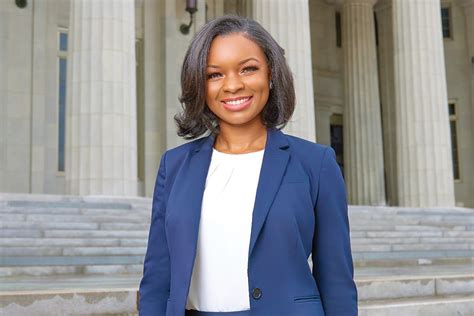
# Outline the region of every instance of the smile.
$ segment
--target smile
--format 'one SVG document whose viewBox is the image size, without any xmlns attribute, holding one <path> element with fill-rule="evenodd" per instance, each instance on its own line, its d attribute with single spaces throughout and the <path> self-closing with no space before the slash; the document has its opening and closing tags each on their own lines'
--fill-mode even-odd
<svg viewBox="0 0 474 316">
<path fill-rule="evenodd" d="M 225 104 L 235 105 L 239 105 L 248 101 L 251 97 L 249 96 L 247 97 L 237 98 L 229 99 L 225 99 L 221 102 L 227 103 Z"/>
<path fill-rule="evenodd" d="M 248 96 L 244 97 L 230 98 L 222 100 L 222 105 L 223 103 L 224 108 L 230 111 L 238 111 L 246 109 L 252 103 L 253 97 L 251 96 Z"/>
</svg>

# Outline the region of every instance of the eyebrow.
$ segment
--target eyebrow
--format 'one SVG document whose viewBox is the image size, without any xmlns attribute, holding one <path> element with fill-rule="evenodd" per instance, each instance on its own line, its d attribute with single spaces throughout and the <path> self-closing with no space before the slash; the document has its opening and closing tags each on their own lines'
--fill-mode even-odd
<svg viewBox="0 0 474 316">
<path fill-rule="evenodd" d="M 252 57 L 245 59 L 240 62 L 239 61 L 239 65 L 245 64 L 247 62 L 251 60 L 253 60 L 257 62 L 261 62 L 257 59 L 258 58 Z M 220 68 L 219 66 L 215 65 L 207 65 L 208 68 Z"/>
</svg>

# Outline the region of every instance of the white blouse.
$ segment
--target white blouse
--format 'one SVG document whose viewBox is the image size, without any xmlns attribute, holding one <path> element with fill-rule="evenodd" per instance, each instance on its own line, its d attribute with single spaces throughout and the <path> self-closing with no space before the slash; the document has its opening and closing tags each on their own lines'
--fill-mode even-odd
<svg viewBox="0 0 474 316">
<path fill-rule="evenodd" d="M 197 250 L 186 308 L 202 311 L 215 312 L 222 312 L 250 310 L 247 269 L 253 210 L 264 150 L 243 154 L 225 154 L 214 149 L 206 181 L 202 204 L 197 245 Z"/>
</svg>

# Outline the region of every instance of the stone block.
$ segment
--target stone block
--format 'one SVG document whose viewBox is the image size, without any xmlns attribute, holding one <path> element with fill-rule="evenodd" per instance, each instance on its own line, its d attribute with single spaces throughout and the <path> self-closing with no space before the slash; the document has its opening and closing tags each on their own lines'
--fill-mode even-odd
<svg viewBox="0 0 474 316">
<path fill-rule="evenodd" d="M 436 284 L 434 278 L 417 278 L 395 279 L 392 277 L 380 278 L 371 280 L 357 281 L 358 295 L 358 299 L 362 301 L 373 300 L 392 299 L 434 296 L 435 294 L 435 286 Z"/>
<path fill-rule="evenodd" d="M 130 256 L 137 255 L 144 255 L 146 251 L 146 247 L 73 247 L 69 248 L 65 248 L 62 254 L 66 256 L 84 256 L 82 255 L 89 256 L 100 255 L 104 256 L 113 255 L 118 255 L 125 256 L 132 255 Z M 2 249 L 0 248 L 0 254 Z"/>
<path fill-rule="evenodd" d="M 12 236 L 19 237 L 41 237 L 43 233 L 39 230 L 35 229 L 27 229 L 23 230 L 13 229 L 1 229 L 0 232 L 0 238 L 8 238 Z"/>
<path fill-rule="evenodd" d="M 123 315 L 136 313 L 136 309 L 137 293 L 136 289 L 122 290 L 111 289 L 105 290 L 100 291 L 76 290 L 63 291 L 65 290 L 36 292 L 28 293 L 3 293 L 0 296 L 0 314 L 4 315 L 15 316 L 33 315 L 38 316 L 51 316 L 53 311 L 62 315 L 86 315 L 97 314 L 108 315 L 112 314 L 117 315 Z"/>
<path fill-rule="evenodd" d="M 433 244 L 429 243 L 418 243 L 420 244 L 396 245 L 392 245 L 392 250 L 395 251 L 421 251 L 442 250 L 469 250 L 469 244 L 460 244 L 438 243 Z"/>
<path fill-rule="evenodd" d="M 144 231 L 148 231 L 150 225 L 147 223 L 139 224 L 141 223 L 101 223 L 100 225 L 100 229 L 103 230 L 121 230 L 119 231 L 127 230 Z"/>
<path fill-rule="evenodd" d="M 458 294 L 472 295 L 474 292 L 474 271 L 471 271 L 473 274 L 469 276 L 459 276 L 445 277 L 436 279 L 436 294 L 439 295 L 460 295 Z"/>
<path fill-rule="evenodd" d="M 50 247 L 46 248 L 24 247 L 0 247 L 0 257 L 7 256 L 56 256 L 62 254 L 62 248 L 57 248 Z"/>
<path fill-rule="evenodd" d="M 55 238 L 59 237 L 68 238 L 98 238 L 107 237 L 112 238 L 116 237 L 121 238 L 147 238 L 149 232 L 145 231 L 106 231 L 74 230 L 50 230 L 44 232 L 44 237 Z"/>
<path fill-rule="evenodd" d="M 119 239 L 91 238 L 0 238 L 0 247 L 43 247 L 66 247 L 83 246 L 81 247 L 90 246 L 105 246 L 103 247 L 118 246 L 122 244 Z"/>
<path fill-rule="evenodd" d="M 442 298 L 417 299 L 402 301 L 395 300 L 391 301 L 367 303 L 359 304 L 359 316 L 366 316 L 439 316 L 471 316 L 474 309 L 474 298 L 470 297 Z"/>
</svg>

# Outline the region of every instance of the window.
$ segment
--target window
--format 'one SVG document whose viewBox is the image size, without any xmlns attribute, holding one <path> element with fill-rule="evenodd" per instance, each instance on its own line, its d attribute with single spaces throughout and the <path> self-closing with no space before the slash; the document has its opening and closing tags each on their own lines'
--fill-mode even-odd
<svg viewBox="0 0 474 316">
<path fill-rule="evenodd" d="M 68 34 L 66 30 L 61 29 L 58 35 L 58 166 L 57 164 L 58 171 L 63 172 L 65 171 L 65 132 L 66 110 L 66 89 L 67 67 Z"/>
<path fill-rule="evenodd" d="M 459 155 L 459 151 L 457 137 L 457 120 L 456 105 L 453 101 L 448 104 L 449 113 L 450 127 L 451 141 L 452 149 L 451 147 L 452 154 L 453 168 L 453 172 L 454 180 L 460 180 L 460 176 Z"/>
<path fill-rule="evenodd" d="M 333 114 L 330 118 L 330 130 L 331 146 L 334 150 L 336 154 L 336 160 L 341 169 L 341 171 L 344 175 L 344 158 L 343 153 L 344 155 L 343 148 L 343 119 L 341 114 Z"/>
<path fill-rule="evenodd" d="M 341 20 L 341 14 L 340 12 L 336 12 L 335 17 L 336 35 L 336 43 L 337 47 L 341 47 L 342 45 L 342 39 Z"/>
<path fill-rule="evenodd" d="M 443 34 L 443 38 L 447 38 L 450 39 L 452 38 L 451 23 L 451 8 L 448 6 L 443 6 L 441 9 L 442 30 Z"/>
</svg>

